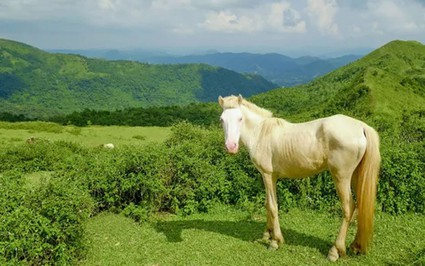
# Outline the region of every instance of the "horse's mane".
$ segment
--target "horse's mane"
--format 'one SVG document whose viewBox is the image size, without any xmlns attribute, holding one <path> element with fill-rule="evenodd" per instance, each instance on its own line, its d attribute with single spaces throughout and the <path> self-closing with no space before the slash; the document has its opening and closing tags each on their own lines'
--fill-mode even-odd
<svg viewBox="0 0 425 266">
<path fill-rule="evenodd" d="M 235 108 L 242 106 L 255 113 L 263 117 L 272 117 L 273 113 L 270 111 L 260 107 L 242 98 L 237 97 L 237 96 L 232 95 L 227 97 L 223 98 L 222 106 L 224 109 Z M 239 100 L 243 99 L 242 100 L 242 101 Z"/>
</svg>

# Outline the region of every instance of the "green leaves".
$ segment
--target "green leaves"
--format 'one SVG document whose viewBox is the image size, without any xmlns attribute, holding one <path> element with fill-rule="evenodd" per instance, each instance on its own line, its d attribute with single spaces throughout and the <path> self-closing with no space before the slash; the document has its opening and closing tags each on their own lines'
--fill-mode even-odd
<svg viewBox="0 0 425 266">
<path fill-rule="evenodd" d="M 87 148 L 68 142 L 55 142 L 41 141 L 30 144 L 4 147 L 0 153 L 0 251 L 4 259 L 12 263 L 25 262 L 31 264 L 65 264 L 83 256 L 86 244 L 83 237 L 85 220 L 102 211 L 121 213 L 139 222 L 149 220 L 153 213 L 166 212 L 187 215 L 199 212 L 208 212 L 216 203 L 232 205 L 254 214 L 262 210 L 265 193 L 260 174 L 253 165 L 246 150 L 242 148 L 237 155 L 230 156 L 225 152 L 223 132 L 216 128 L 206 128 L 185 122 L 174 125 L 169 138 L 163 143 L 127 146 L 120 146 L 114 149 Z M 378 205 L 383 211 L 394 214 L 410 212 L 425 213 L 425 189 L 425 153 L 422 139 L 421 112 L 413 116 L 405 115 L 404 127 L 399 136 L 384 135 L 382 151 L 382 168 L 378 185 Z M 332 179 L 327 172 L 314 177 L 301 180 L 279 180 L 277 189 L 279 208 L 286 211 L 295 208 L 315 209 L 325 211 L 339 211 L 339 202 Z M 412 137 L 407 144 L 403 141 L 408 135 Z M 391 146 L 388 138 L 392 138 Z"/>
<path fill-rule="evenodd" d="M 13 263 L 24 262 L 31 264 L 68 264 L 73 260 L 83 255 L 85 244 L 83 237 L 83 227 L 84 223 L 92 212 L 93 206 L 93 200 L 86 191 L 80 189 L 78 184 L 69 180 L 57 179 L 52 179 L 42 185 L 30 190 L 24 186 L 25 179 L 21 176 L 13 172 L 3 172 L 0 177 L 0 200 L 1 204 L 0 213 L 0 253 L 4 259 Z"/>
</svg>

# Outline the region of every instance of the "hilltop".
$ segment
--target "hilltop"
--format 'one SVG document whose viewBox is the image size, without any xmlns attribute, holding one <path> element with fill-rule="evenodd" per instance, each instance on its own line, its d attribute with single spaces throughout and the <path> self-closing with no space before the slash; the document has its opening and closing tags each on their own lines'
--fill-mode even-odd
<svg viewBox="0 0 425 266">
<path fill-rule="evenodd" d="M 76 55 L 49 53 L 22 43 L 0 39 L 0 112 L 7 112 L 34 117 L 44 117 L 80 111 L 88 108 L 98 110 L 112 110 L 134 107 L 146 107 L 170 105 L 181 105 L 196 102 L 215 101 L 218 94 L 239 93 L 251 95 L 267 91 L 278 86 L 257 75 L 242 74 L 222 68 L 199 64 L 169 65 L 154 65 L 130 61 L 110 61 L 99 59 L 92 59 Z"/>
<path fill-rule="evenodd" d="M 296 121 L 338 113 L 343 113 L 361 118 L 373 120 L 381 127 L 386 127 L 399 120 L 405 115 L 425 111 L 425 46 L 419 42 L 411 41 L 392 41 L 355 62 L 334 71 L 305 85 L 289 88 L 277 89 L 252 97 L 252 100 L 260 105 L 273 110 L 279 115 Z"/>
</svg>

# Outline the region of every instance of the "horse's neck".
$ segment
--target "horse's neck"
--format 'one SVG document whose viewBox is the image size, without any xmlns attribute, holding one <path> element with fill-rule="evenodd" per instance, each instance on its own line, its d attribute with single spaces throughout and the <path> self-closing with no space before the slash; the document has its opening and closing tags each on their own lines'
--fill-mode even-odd
<svg viewBox="0 0 425 266">
<path fill-rule="evenodd" d="M 263 121 L 268 118 L 260 115 L 246 108 L 242 108 L 244 122 L 241 131 L 241 140 L 244 145 L 249 149 L 247 150 L 251 150 L 257 141 L 257 138 Z"/>
</svg>

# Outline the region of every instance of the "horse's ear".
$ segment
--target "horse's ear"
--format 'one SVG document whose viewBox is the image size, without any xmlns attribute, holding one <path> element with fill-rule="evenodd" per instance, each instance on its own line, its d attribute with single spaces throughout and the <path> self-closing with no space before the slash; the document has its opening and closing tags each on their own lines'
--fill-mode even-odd
<svg viewBox="0 0 425 266">
<path fill-rule="evenodd" d="M 241 94 L 239 94 L 238 99 L 238 103 L 241 104 L 243 100 L 243 98 Z"/>
<path fill-rule="evenodd" d="M 222 108 L 223 105 L 223 102 L 224 100 L 222 96 L 219 96 L 218 98 L 218 102 Z"/>
</svg>

